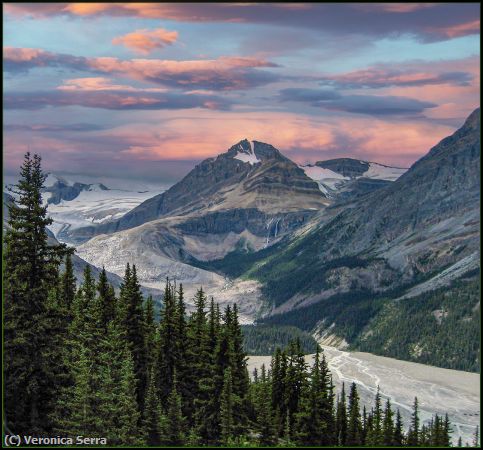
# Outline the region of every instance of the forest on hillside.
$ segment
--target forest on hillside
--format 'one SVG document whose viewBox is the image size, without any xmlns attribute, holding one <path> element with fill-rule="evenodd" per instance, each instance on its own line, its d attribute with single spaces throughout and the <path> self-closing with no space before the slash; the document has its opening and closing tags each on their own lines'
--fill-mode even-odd
<svg viewBox="0 0 483 450">
<path fill-rule="evenodd" d="M 429 424 L 421 422 L 416 398 L 410 425 L 406 426 L 388 399 L 384 404 L 378 391 L 371 409 L 362 408 L 355 382 L 336 393 L 324 354 L 317 346 L 313 365 L 307 366 L 300 338 L 289 342 L 285 349 L 276 348 L 270 365 L 249 376 L 242 332 L 236 303 L 222 310 L 201 288 L 195 295 L 195 311 L 187 315 L 183 287 L 167 280 L 160 318 L 156 319 L 153 300 L 142 296 L 135 265 L 128 262 L 119 295 L 108 282 L 105 269 L 96 280 L 87 265 L 79 288 L 74 277 L 71 256 L 73 250 L 62 244 L 48 245 L 46 228 L 51 222 L 42 203 L 41 189 L 45 180 L 39 156 L 26 154 L 16 192 L 17 199 L 9 207 L 9 221 L 4 236 L 4 410 L 5 432 L 10 435 L 103 438 L 110 445 L 195 446 L 450 446 L 452 429 L 449 417 L 435 415 Z"/>
</svg>

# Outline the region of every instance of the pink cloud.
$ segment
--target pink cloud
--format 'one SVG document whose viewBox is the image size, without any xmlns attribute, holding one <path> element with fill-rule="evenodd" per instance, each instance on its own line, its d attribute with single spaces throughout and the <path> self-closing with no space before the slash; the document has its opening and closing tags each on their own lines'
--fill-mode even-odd
<svg viewBox="0 0 483 450">
<path fill-rule="evenodd" d="M 136 92 L 167 92 L 167 90 L 162 88 L 137 88 L 127 85 L 113 84 L 109 78 L 101 77 L 87 77 L 83 78 L 79 78 L 64 80 L 64 84 L 56 88 L 59 90 L 68 91 L 113 91 Z"/>
<path fill-rule="evenodd" d="M 176 42 L 179 34 L 175 31 L 169 31 L 161 28 L 154 30 L 141 29 L 113 39 L 112 43 L 116 45 L 122 45 L 138 53 L 147 55 L 154 50 L 163 48 Z"/>
<path fill-rule="evenodd" d="M 438 3 L 378 3 L 374 4 L 366 3 L 352 5 L 355 9 L 359 9 L 365 11 L 381 11 L 393 13 L 408 13 L 428 8 L 432 8 L 438 6 Z"/>
<path fill-rule="evenodd" d="M 261 23 L 309 28 L 331 32 L 338 36 L 350 34 L 377 36 L 391 36 L 404 33 L 416 34 L 426 40 L 439 40 L 479 32 L 475 19 L 479 14 L 478 5 L 467 3 L 419 3 L 343 4 L 243 3 L 112 3 L 6 3 L 4 7 L 6 13 L 17 17 L 28 16 L 39 18 L 55 15 L 65 15 L 77 17 L 107 16 L 112 17 L 132 17 L 190 22 Z M 424 12 L 431 7 L 431 15 Z M 378 15 L 371 21 L 373 14 Z"/>
<path fill-rule="evenodd" d="M 159 119 L 152 124 L 137 123 L 116 128 L 100 133 L 105 137 L 118 140 L 124 147 L 120 152 L 126 157 L 144 160 L 174 160 L 201 159 L 214 156 L 226 150 L 235 143 L 245 138 L 271 143 L 288 156 L 301 163 L 338 157 L 351 156 L 393 165 L 408 166 L 425 153 L 440 140 L 454 131 L 453 127 L 439 124 L 427 123 L 415 120 L 403 123 L 355 117 L 330 119 L 285 113 L 266 112 L 262 114 L 250 112 L 233 112 L 222 114 L 206 111 L 200 111 L 196 118 L 176 111 L 168 116 L 162 112 L 156 113 Z M 223 127 L 218 126 L 223 120 Z"/>
<path fill-rule="evenodd" d="M 90 58 L 49 52 L 39 49 L 19 48 L 7 47 L 4 51 L 4 69 L 11 72 L 24 71 L 34 67 L 44 67 L 49 66 L 70 68 L 99 73 L 113 74 L 133 79 L 175 87 L 185 87 L 193 89 L 240 90 L 267 84 L 278 80 L 279 76 L 271 72 L 257 70 L 261 68 L 274 68 L 279 66 L 263 58 L 230 56 L 213 59 L 187 60 L 183 61 L 154 59 L 139 59 L 123 60 L 112 57 L 104 57 Z"/>
<path fill-rule="evenodd" d="M 417 67 L 406 69 L 385 66 L 371 67 L 366 69 L 335 75 L 328 75 L 323 78 L 324 82 L 331 84 L 344 89 L 375 88 L 379 88 L 391 86 L 417 86 L 445 84 L 464 85 L 468 85 L 473 76 L 467 72 L 450 70 L 449 66 L 445 71 L 436 71 L 427 64 L 420 68 Z"/>
<path fill-rule="evenodd" d="M 449 39 L 455 38 L 472 34 L 480 34 L 480 19 L 469 21 L 464 23 L 443 27 L 428 27 L 427 30 L 433 33 L 441 35 Z"/>
</svg>

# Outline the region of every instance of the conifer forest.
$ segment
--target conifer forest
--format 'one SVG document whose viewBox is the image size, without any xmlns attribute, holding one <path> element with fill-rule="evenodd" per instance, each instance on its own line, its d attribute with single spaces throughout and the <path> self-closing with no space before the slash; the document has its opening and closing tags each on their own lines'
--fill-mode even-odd
<svg viewBox="0 0 483 450">
<path fill-rule="evenodd" d="M 435 415 L 429 424 L 421 422 L 416 397 L 411 422 L 404 424 L 398 409 L 377 392 L 371 409 L 361 406 L 356 383 L 346 384 L 336 393 L 324 354 L 317 346 L 313 364 L 307 365 L 299 338 L 283 349 L 277 348 L 269 365 L 249 375 L 236 303 L 221 310 L 215 300 L 200 288 L 196 294 L 194 311 L 187 315 L 183 285 L 167 279 L 161 312 L 157 315 L 153 298 L 143 298 L 134 261 L 127 261 L 122 285 L 118 295 L 108 281 L 105 270 L 95 279 L 88 265 L 77 287 L 72 264 L 73 249 L 57 243 L 49 244 L 46 226 L 51 222 L 41 200 L 41 189 L 45 179 L 39 156 L 26 154 L 21 170 L 21 178 L 16 187 L 18 200 L 9 206 L 9 223 L 4 235 L 4 337 L 5 427 L 7 433 L 19 435 L 105 438 L 108 445 L 191 446 L 410 446 L 451 446 L 451 417 Z"/>
</svg>

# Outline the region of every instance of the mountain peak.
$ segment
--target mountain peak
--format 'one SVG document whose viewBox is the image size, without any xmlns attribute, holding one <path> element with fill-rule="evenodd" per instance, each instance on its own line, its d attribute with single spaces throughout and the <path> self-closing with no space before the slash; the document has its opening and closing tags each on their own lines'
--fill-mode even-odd
<svg viewBox="0 0 483 450">
<path fill-rule="evenodd" d="M 264 161 L 276 159 L 277 160 L 288 160 L 276 148 L 269 144 L 254 140 L 250 141 L 245 138 L 234 145 L 224 154 L 230 157 L 253 165 Z"/>
</svg>

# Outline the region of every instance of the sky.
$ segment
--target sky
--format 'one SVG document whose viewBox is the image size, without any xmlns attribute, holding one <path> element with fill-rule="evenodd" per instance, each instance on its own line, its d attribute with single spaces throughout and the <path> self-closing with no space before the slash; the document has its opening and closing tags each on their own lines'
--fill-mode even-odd
<svg viewBox="0 0 483 450">
<path fill-rule="evenodd" d="M 337 157 L 351 157 L 407 168 L 446 136 L 452 134 L 479 104 L 480 81 L 480 3 L 232 3 L 3 3 L 4 13 L 4 174 L 16 174 L 26 151 L 42 155 L 44 170 L 165 182 L 176 182 L 201 160 L 221 153 L 244 138 L 270 143 L 300 165 Z"/>
</svg>

